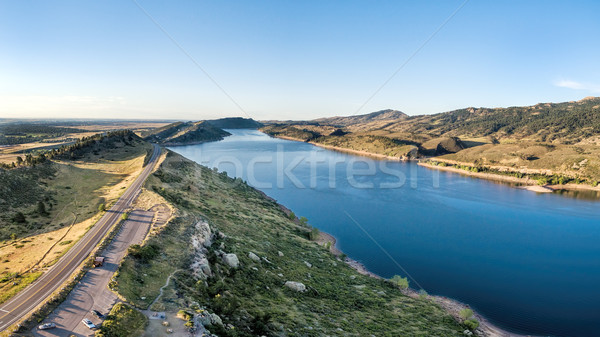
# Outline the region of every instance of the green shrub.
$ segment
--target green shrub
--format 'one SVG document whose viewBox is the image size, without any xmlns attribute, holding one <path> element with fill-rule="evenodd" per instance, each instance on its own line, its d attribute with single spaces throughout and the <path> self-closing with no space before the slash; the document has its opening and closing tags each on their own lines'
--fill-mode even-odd
<svg viewBox="0 0 600 337">
<path fill-rule="evenodd" d="M 459 316 L 464 320 L 466 320 L 472 317 L 473 313 L 473 312 L 471 309 L 465 308 L 461 310 L 460 309 Z"/>
<path fill-rule="evenodd" d="M 95 334 L 96 337 L 130 337 L 141 336 L 144 332 L 145 327 L 148 323 L 148 319 L 145 315 L 128 305 L 123 303 L 118 303 L 112 309 L 100 328 Z"/>
<path fill-rule="evenodd" d="M 477 320 L 473 319 L 468 319 L 463 322 L 463 325 L 470 330 L 475 330 L 479 327 L 479 323 Z"/>
</svg>

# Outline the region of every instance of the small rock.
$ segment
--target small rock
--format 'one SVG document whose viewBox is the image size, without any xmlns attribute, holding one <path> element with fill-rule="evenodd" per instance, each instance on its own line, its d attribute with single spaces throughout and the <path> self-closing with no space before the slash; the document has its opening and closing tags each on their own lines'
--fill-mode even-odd
<svg viewBox="0 0 600 337">
<path fill-rule="evenodd" d="M 283 277 L 283 274 L 280 273 L 276 275 L 280 276 L 278 277 Z"/>
<path fill-rule="evenodd" d="M 383 291 L 378 291 L 377 294 L 382 296 L 387 294 Z"/>
<path fill-rule="evenodd" d="M 280 251 L 278 251 L 278 256 L 282 257 L 285 255 Z"/>
<path fill-rule="evenodd" d="M 271 264 L 271 263 L 266 257 L 262 257 L 262 258 L 266 263 Z"/>
<path fill-rule="evenodd" d="M 256 262 L 260 262 L 260 258 L 255 254 L 253 252 L 249 252 L 248 257 L 252 260 Z"/>
<path fill-rule="evenodd" d="M 306 287 L 303 283 L 299 282 L 290 281 L 286 281 L 284 285 L 291 289 L 299 292 L 303 292 L 306 291 Z"/>
<path fill-rule="evenodd" d="M 312 264 L 306 261 L 304 261 L 305 265 L 310 268 L 312 267 Z"/>
<path fill-rule="evenodd" d="M 258 271 L 258 268 L 254 267 L 250 268 L 255 271 Z"/>
<path fill-rule="evenodd" d="M 236 254 L 230 253 L 228 254 L 224 254 L 223 257 L 223 261 L 229 266 L 233 268 L 238 268 L 239 266 L 239 260 Z"/>
</svg>

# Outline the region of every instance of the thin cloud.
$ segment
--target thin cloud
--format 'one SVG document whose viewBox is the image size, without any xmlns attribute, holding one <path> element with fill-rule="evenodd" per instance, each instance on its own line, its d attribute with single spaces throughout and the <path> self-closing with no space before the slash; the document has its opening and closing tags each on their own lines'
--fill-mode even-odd
<svg viewBox="0 0 600 337">
<path fill-rule="evenodd" d="M 600 86 L 598 85 L 588 83 L 584 83 L 570 80 L 559 80 L 554 83 L 555 86 L 565 88 L 576 90 L 583 90 L 596 93 L 600 93 Z"/>
</svg>

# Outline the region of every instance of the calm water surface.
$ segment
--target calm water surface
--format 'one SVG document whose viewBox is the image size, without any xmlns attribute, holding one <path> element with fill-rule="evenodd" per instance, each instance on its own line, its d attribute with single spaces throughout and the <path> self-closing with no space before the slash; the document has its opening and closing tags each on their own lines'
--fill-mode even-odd
<svg viewBox="0 0 600 337">
<path fill-rule="evenodd" d="M 348 256 L 362 262 L 370 270 L 384 277 L 390 277 L 396 274 L 407 276 L 400 266 L 410 275 L 411 287 L 456 299 L 469 304 L 494 323 L 511 331 L 539 335 L 570 336 L 600 336 L 600 202 L 566 197 L 556 194 L 538 194 L 483 180 L 422 168 L 413 163 L 374 160 L 322 149 L 309 144 L 272 138 L 254 130 L 229 130 L 233 135 L 220 142 L 172 148 L 177 152 L 201 164 L 227 171 L 230 176 L 240 177 L 294 211 L 299 216 L 306 216 L 312 225 L 332 234 L 338 239 L 338 245 Z"/>
</svg>

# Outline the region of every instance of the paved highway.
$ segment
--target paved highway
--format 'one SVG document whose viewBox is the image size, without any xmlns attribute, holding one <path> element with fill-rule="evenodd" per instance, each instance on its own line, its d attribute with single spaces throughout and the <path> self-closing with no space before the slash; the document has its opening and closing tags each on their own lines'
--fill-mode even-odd
<svg viewBox="0 0 600 337">
<path fill-rule="evenodd" d="M 138 177 L 119 199 L 111 209 L 107 211 L 103 217 L 53 266 L 36 281 L 7 302 L 0 306 L 0 331 L 3 331 L 21 319 L 37 306 L 44 301 L 71 276 L 99 243 L 113 225 L 119 221 L 124 211 L 128 209 L 139 193 L 145 181 L 155 166 L 160 153 L 160 147 L 153 144 L 154 150 L 149 162 Z"/>
</svg>

